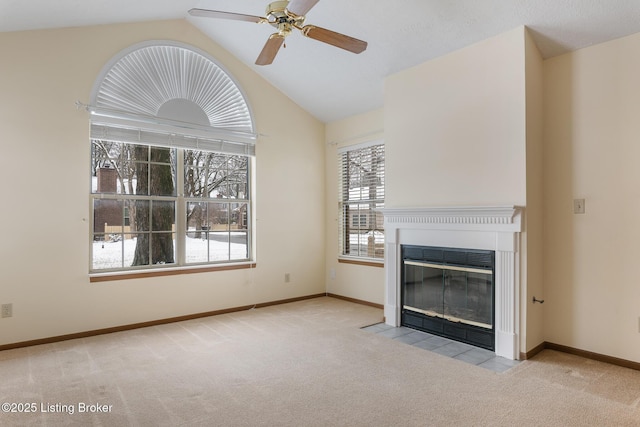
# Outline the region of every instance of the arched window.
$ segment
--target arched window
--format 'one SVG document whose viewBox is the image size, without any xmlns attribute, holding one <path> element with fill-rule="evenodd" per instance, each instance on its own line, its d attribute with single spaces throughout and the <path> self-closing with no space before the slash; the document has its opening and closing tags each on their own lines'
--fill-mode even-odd
<svg viewBox="0 0 640 427">
<path fill-rule="evenodd" d="M 106 65 L 96 81 L 88 109 L 91 113 L 92 230 L 90 271 L 94 273 L 113 271 L 164 268 L 208 264 L 244 263 L 251 261 L 251 200 L 250 177 L 252 158 L 255 152 L 255 135 L 250 109 L 241 90 L 231 77 L 206 54 L 188 46 L 172 42 L 150 42 L 133 46 L 117 55 Z"/>
</svg>

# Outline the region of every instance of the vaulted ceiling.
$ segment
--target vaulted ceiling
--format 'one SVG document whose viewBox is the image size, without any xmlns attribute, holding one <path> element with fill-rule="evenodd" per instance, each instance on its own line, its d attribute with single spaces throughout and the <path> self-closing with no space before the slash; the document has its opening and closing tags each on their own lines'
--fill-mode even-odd
<svg viewBox="0 0 640 427">
<path fill-rule="evenodd" d="M 631 34 L 640 32 L 640 0 L 475 0 L 320 0 L 307 14 L 305 24 L 312 24 L 367 41 L 368 49 L 360 54 L 354 54 L 303 36 L 298 31 L 291 34 L 271 65 L 261 66 L 253 64 L 274 27 L 264 24 L 190 16 L 187 12 L 193 7 L 263 16 L 268 0 L 3 0 L 0 4 L 0 32 L 183 18 L 187 20 L 258 73 L 321 121 L 328 122 L 383 107 L 384 78 L 389 75 L 523 25 L 529 28 L 544 58 L 550 57 Z"/>
</svg>

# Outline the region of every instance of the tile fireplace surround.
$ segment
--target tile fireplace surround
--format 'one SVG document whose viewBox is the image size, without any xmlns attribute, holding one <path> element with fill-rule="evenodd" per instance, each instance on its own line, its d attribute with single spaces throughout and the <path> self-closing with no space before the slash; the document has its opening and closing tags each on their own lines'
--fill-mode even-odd
<svg viewBox="0 0 640 427">
<path fill-rule="evenodd" d="M 520 235 L 522 231 L 522 221 L 523 209 L 516 206 L 475 206 L 469 207 L 386 208 L 381 210 L 384 216 L 385 238 L 385 297 L 384 312 L 386 323 L 392 326 L 400 326 L 401 304 L 401 245 L 433 246 L 466 249 L 479 249 L 495 251 L 495 319 L 494 323 L 495 335 L 495 353 L 500 356 L 514 360 L 519 359 L 519 342 L 520 328 L 519 315 L 520 293 Z"/>
</svg>

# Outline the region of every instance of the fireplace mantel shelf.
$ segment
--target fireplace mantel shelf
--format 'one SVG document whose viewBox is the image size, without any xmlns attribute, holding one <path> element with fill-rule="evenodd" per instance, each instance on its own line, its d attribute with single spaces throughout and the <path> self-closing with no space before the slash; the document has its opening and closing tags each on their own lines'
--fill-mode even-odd
<svg viewBox="0 0 640 427">
<path fill-rule="evenodd" d="M 422 223 L 445 224 L 508 224 L 519 225 L 519 217 L 520 207 L 511 205 L 506 205 L 502 206 L 472 206 L 438 207 L 402 208 L 389 208 L 379 209 L 384 216 L 387 222 L 396 223 Z"/>
</svg>

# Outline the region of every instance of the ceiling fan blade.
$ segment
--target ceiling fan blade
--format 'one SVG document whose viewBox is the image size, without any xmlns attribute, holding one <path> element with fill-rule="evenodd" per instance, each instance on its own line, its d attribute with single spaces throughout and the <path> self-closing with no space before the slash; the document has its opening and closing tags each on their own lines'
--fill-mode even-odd
<svg viewBox="0 0 640 427">
<path fill-rule="evenodd" d="M 287 10 L 288 10 L 294 14 L 299 16 L 303 16 L 307 14 L 307 12 L 320 0 L 291 0 L 287 6 Z"/>
<path fill-rule="evenodd" d="M 189 14 L 193 16 L 215 18 L 227 19 L 243 21 L 259 23 L 265 19 L 265 18 L 257 16 L 242 14 L 228 12 L 194 8 L 188 11 Z"/>
<path fill-rule="evenodd" d="M 302 28 L 302 34 L 308 37 L 346 50 L 357 54 L 363 52 L 367 47 L 367 42 L 339 33 L 319 27 L 311 25 L 307 25 Z"/>
<path fill-rule="evenodd" d="M 278 33 L 273 33 L 269 38 L 265 44 L 255 63 L 257 65 L 268 65 L 272 63 L 275 57 L 278 52 L 284 41 L 285 36 Z"/>
</svg>

